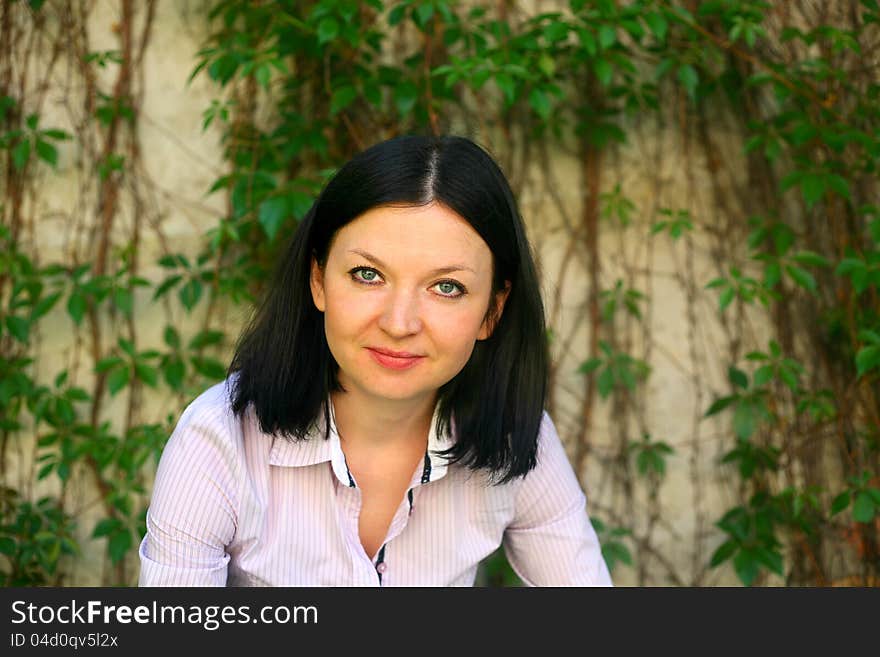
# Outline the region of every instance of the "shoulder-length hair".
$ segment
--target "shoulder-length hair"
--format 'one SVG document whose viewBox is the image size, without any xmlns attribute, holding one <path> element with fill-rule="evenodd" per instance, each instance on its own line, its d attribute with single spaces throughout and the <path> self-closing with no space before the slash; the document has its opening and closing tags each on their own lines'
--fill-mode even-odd
<svg viewBox="0 0 880 657">
<path fill-rule="evenodd" d="M 370 209 L 384 205 L 421 205 L 437 202 L 456 212 L 474 228 L 493 253 L 493 291 L 486 317 L 495 326 L 490 338 L 478 341 L 463 370 L 438 390 L 438 433 L 455 426 L 455 444 L 441 454 L 451 462 L 488 471 L 492 482 L 501 484 L 534 469 L 547 385 L 548 354 L 543 306 L 536 269 L 516 202 L 502 171 L 489 154 L 467 138 L 455 136 L 408 136 L 394 138 L 377 144 L 356 155 L 331 178 L 297 228 L 257 312 L 239 340 L 230 368 L 232 409 L 239 416 L 252 403 L 262 431 L 304 440 L 322 413 L 329 433 L 329 392 L 342 390 L 337 376 L 338 366 L 326 342 L 322 313 L 315 307 L 309 285 L 311 257 L 324 265 L 335 232 Z M 509 283 L 510 291 L 500 318 L 493 315 L 495 295 Z"/>
</svg>

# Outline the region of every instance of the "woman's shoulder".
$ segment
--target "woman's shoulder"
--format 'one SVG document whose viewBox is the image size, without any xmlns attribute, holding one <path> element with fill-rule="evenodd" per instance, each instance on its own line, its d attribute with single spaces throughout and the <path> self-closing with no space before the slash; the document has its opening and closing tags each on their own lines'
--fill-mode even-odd
<svg viewBox="0 0 880 657">
<path fill-rule="evenodd" d="M 536 470 L 567 470 L 571 468 L 566 451 L 565 445 L 549 412 L 544 409 L 538 433 L 536 448 Z"/>
<path fill-rule="evenodd" d="M 242 440 L 242 430 L 241 423 L 233 411 L 231 397 L 231 379 L 226 379 L 206 389 L 191 401 L 184 409 L 169 440 L 167 447 L 175 445 L 188 451 L 195 449 L 218 449 L 237 451 Z"/>
<path fill-rule="evenodd" d="M 186 424 L 195 420 L 202 421 L 212 421 L 224 423 L 230 420 L 234 417 L 231 398 L 231 386 L 235 384 L 232 378 L 227 379 L 209 387 L 199 394 L 187 404 L 180 416 L 178 426 Z"/>
</svg>

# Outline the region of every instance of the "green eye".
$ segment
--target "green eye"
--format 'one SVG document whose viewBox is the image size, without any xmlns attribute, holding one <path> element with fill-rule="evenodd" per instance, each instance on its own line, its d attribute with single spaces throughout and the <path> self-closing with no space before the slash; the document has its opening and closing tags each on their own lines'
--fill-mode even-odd
<svg viewBox="0 0 880 657">
<path fill-rule="evenodd" d="M 464 295 L 465 291 L 462 285 L 451 281 L 441 281 L 434 286 L 437 289 L 441 296 L 452 298 L 457 298 Z"/>
<path fill-rule="evenodd" d="M 349 271 L 349 274 L 355 282 L 366 283 L 371 284 L 380 280 L 380 274 L 375 270 L 368 267 L 357 267 Z"/>
</svg>

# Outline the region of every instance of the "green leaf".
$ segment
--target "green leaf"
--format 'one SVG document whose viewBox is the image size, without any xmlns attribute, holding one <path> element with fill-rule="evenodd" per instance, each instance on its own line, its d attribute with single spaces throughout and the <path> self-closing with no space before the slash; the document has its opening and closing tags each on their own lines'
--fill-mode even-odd
<svg viewBox="0 0 880 657">
<path fill-rule="evenodd" d="M 258 219 L 270 242 L 273 241 L 284 221 L 288 215 L 288 206 L 287 199 L 283 196 L 273 196 L 263 201 L 259 208 Z"/>
<path fill-rule="evenodd" d="M 104 518 L 98 522 L 93 531 L 92 536 L 93 538 L 97 538 L 108 535 L 115 531 L 120 525 L 120 521 L 115 518 Z"/>
<path fill-rule="evenodd" d="M 874 502 L 869 494 L 864 491 L 860 491 L 857 495 L 854 503 L 852 513 L 855 520 L 862 523 L 869 523 L 873 520 L 875 509 Z"/>
<path fill-rule="evenodd" d="M 131 316 L 133 309 L 133 296 L 131 290 L 123 288 L 117 288 L 114 292 L 114 304 L 121 312 L 127 316 Z"/>
<path fill-rule="evenodd" d="M 733 426 L 736 436 L 743 440 L 747 440 L 755 431 L 759 419 L 756 410 L 755 404 L 749 400 L 741 400 L 734 410 Z"/>
<path fill-rule="evenodd" d="M 794 265 L 786 265 L 785 270 L 794 281 L 801 287 L 811 292 L 816 293 L 817 287 L 815 279 L 808 271 Z"/>
<path fill-rule="evenodd" d="M 308 212 L 313 204 L 313 197 L 310 195 L 302 192 L 292 191 L 288 196 L 288 203 L 294 217 L 299 220 L 303 218 Z"/>
<path fill-rule="evenodd" d="M 68 389 L 67 394 L 68 398 L 73 401 L 87 401 L 91 400 L 91 396 L 84 390 L 80 388 L 75 387 Z"/>
<path fill-rule="evenodd" d="M 769 570 L 781 576 L 784 574 L 784 567 L 782 555 L 773 550 L 765 548 L 757 548 L 755 553 L 759 561 Z"/>
<path fill-rule="evenodd" d="M 127 339 L 120 337 L 117 342 L 121 350 L 133 358 L 135 357 L 135 347 L 133 342 Z"/>
<path fill-rule="evenodd" d="M 153 296 L 154 301 L 165 295 L 170 290 L 178 284 L 184 278 L 180 275 L 174 275 L 164 280 L 157 288 Z"/>
<path fill-rule="evenodd" d="M 580 365 L 577 371 L 580 373 L 587 374 L 593 371 L 598 368 L 603 361 L 599 358 L 594 357 L 586 361 Z"/>
<path fill-rule="evenodd" d="M 42 134 L 47 137 L 59 141 L 69 140 L 70 136 L 69 134 L 62 130 L 56 129 L 50 129 L 43 132 Z"/>
<path fill-rule="evenodd" d="M 36 150 L 39 158 L 46 162 L 54 167 L 57 163 L 58 153 L 56 148 L 52 144 L 37 138 L 36 145 Z"/>
<path fill-rule="evenodd" d="M 734 567 L 738 576 L 745 586 L 751 586 L 758 574 L 759 570 L 759 565 L 751 551 L 741 550 L 734 559 Z"/>
<path fill-rule="evenodd" d="M 871 237 L 875 244 L 880 245 L 880 216 L 870 222 L 868 226 Z"/>
<path fill-rule="evenodd" d="M 34 321 L 40 318 L 49 312 L 57 302 L 61 295 L 61 292 L 58 292 L 41 299 L 32 309 L 30 319 Z"/>
<path fill-rule="evenodd" d="M 594 72 L 598 81 L 601 85 L 606 87 L 611 83 L 613 76 L 613 68 L 609 61 L 603 58 L 599 58 L 594 61 Z"/>
<path fill-rule="evenodd" d="M 847 199 L 851 199 L 851 195 L 848 181 L 840 175 L 834 174 L 828 174 L 826 177 L 827 186 L 832 190 L 842 197 Z"/>
<path fill-rule="evenodd" d="M 59 388 L 65 384 L 67 380 L 68 376 L 68 371 L 63 369 L 56 377 L 53 383 L 56 388 Z"/>
<path fill-rule="evenodd" d="M 27 343 L 30 329 L 30 322 L 24 318 L 12 315 L 8 315 L 5 320 L 6 326 L 10 334 L 20 342 Z"/>
<path fill-rule="evenodd" d="M 543 72 L 545 76 L 549 78 L 554 75 L 556 68 L 555 62 L 553 58 L 545 53 L 540 56 L 538 63 L 538 68 Z M 497 77 L 496 82 L 497 84 Z"/>
<path fill-rule="evenodd" d="M 139 362 L 135 362 L 135 371 L 138 378 L 150 387 L 156 387 L 158 380 L 158 375 L 155 368 L 145 363 Z"/>
<path fill-rule="evenodd" d="M 602 547 L 602 553 L 603 557 L 609 565 L 611 571 L 618 561 L 627 565 L 632 565 L 632 557 L 627 547 L 618 541 L 606 542 Z"/>
<path fill-rule="evenodd" d="M 792 259 L 800 264 L 824 267 L 829 265 L 829 261 L 824 257 L 812 251 L 804 250 L 792 255 Z"/>
<path fill-rule="evenodd" d="M 858 332 L 858 337 L 860 340 L 874 344 L 880 345 L 880 333 L 867 329 L 863 329 Z"/>
<path fill-rule="evenodd" d="M 202 291 L 202 286 L 201 282 L 193 278 L 188 281 L 179 291 L 179 298 L 183 306 L 189 311 L 193 309 L 201 297 Z"/>
<path fill-rule="evenodd" d="M 95 366 L 95 372 L 99 373 L 107 371 L 118 366 L 124 362 L 122 359 L 116 356 L 109 356 L 111 357 L 104 358 L 98 361 Z"/>
<path fill-rule="evenodd" d="M 333 17 L 326 17 L 320 21 L 317 29 L 318 41 L 319 45 L 321 45 L 336 38 L 339 32 L 339 24 Z"/>
<path fill-rule="evenodd" d="M 543 90 L 536 88 L 531 91 L 529 98 L 529 104 L 542 119 L 547 119 L 550 114 L 551 110 L 550 102 L 549 98 Z"/>
<path fill-rule="evenodd" d="M 609 394 L 613 391 L 614 385 L 614 374 L 611 367 L 605 367 L 599 375 L 597 379 L 597 385 L 601 398 L 607 398 Z"/>
<path fill-rule="evenodd" d="M 331 98 L 331 104 L 330 111 L 332 117 L 350 105 L 356 99 L 358 95 L 357 89 L 350 85 L 344 85 L 335 90 Z"/>
<path fill-rule="evenodd" d="M 734 287 L 730 286 L 723 290 L 719 297 L 719 312 L 723 312 L 728 307 L 735 297 L 736 291 Z"/>
<path fill-rule="evenodd" d="M 404 17 L 407 6 L 405 3 L 401 3 L 392 9 L 388 16 L 388 21 L 389 25 L 393 27 L 399 23 Z"/>
<path fill-rule="evenodd" d="M 77 326 L 81 324 L 82 320 L 87 309 L 87 303 L 86 299 L 81 293 L 76 290 L 74 290 L 68 300 L 67 307 L 67 311 Z"/>
<path fill-rule="evenodd" d="M 417 7 L 414 13 L 414 20 L 420 27 L 424 27 L 432 17 L 434 12 L 434 6 L 428 2 Z"/>
<path fill-rule="evenodd" d="M 128 384 L 131 372 L 129 366 L 126 365 L 112 371 L 107 380 L 108 386 L 111 396 L 115 396 L 118 392 Z"/>
<path fill-rule="evenodd" d="M 688 64 L 684 64 L 678 68 L 678 78 L 679 80 L 685 88 L 688 94 L 692 99 L 696 99 L 696 89 L 699 79 L 696 69 L 692 66 Z"/>
<path fill-rule="evenodd" d="M 132 537 L 130 532 L 127 528 L 122 531 L 113 534 L 110 538 L 108 545 L 108 552 L 112 563 L 115 564 L 121 561 L 132 545 Z"/>
<path fill-rule="evenodd" d="M 823 198 L 826 188 L 826 176 L 819 174 L 806 173 L 800 180 L 800 185 L 801 191 L 808 208 L 812 208 L 813 205 Z"/>
<path fill-rule="evenodd" d="M 173 349 L 179 349 L 181 342 L 178 331 L 173 326 L 167 325 L 164 331 L 163 338 L 166 344 Z"/>
<path fill-rule="evenodd" d="M 748 377 L 746 373 L 734 366 L 730 366 L 728 372 L 729 379 L 732 384 L 740 388 L 744 389 L 748 388 Z"/>
<path fill-rule="evenodd" d="M 710 566 L 714 568 L 731 558 L 738 548 L 738 546 L 733 540 L 728 540 L 723 543 L 713 554 L 710 561 Z"/>
<path fill-rule="evenodd" d="M 644 18 L 655 37 L 661 42 L 665 40 L 668 28 L 668 23 L 662 14 L 653 12 L 649 12 L 644 15 Z"/>
<path fill-rule="evenodd" d="M 550 43 L 554 43 L 565 39 L 568 34 L 569 27 L 567 23 L 563 21 L 553 21 L 544 27 L 543 32 L 544 38 Z"/>
<path fill-rule="evenodd" d="M 394 89 L 394 101 L 398 112 L 402 117 L 409 113 L 414 107 L 418 97 L 418 87 L 413 83 L 408 80 L 397 85 Z"/>
<path fill-rule="evenodd" d="M 189 349 L 196 350 L 212 345 L 220 344 L 225 337 L 225 332 L 207 329 L 198 333 L 189 343 Z"/>
<path fill-rule="evenodd" d="M 595 57 L 598 51 L 598 45 L 595 36 L 589 29 L 580 29 L 578 33 L 582 45 L 587 54 L 590 58 Z"/>
<path fill-rule="evenodd" d="M 14 555 L 16 550 L 16 545 L 15 541 L 11 538 L 7 537 L 0 537 L 0 553 L 5 555 L 10 556 Z"/>
<path fill-rule="evenodd" d="M 165 363 L 162 368 L 163 375 L 166 382 L 173 390 L 180 390 L 185 374 L 185 364 L 180 358 L 175 356 L 168 359 Z"/>
<path fill-rule="evenodd" d="M 835 515 L 849 506 L 851 498 L 851 494 L 850 491 L 845 491 L 834 498 L 831 507 L 831 516 Z"/>
<path fill-rule="evenodd" d="M 614 27 L 608 24 L 602 24 L 599 29 L 598 36 L 599 44 L 603 50 L 608 48 L 617 41 L 616 32 Z"/>
<path fill-rule="evenodd" d="M 12 158 L 15 169 L 21 171 L 26 165 L 30 156 L 31 148 L 31 143 L 29 139 L 22 139 L 15 147 L 12 152 Z"/>
<path fill-rule="evenodd" d="M 226 376 L 226 368 L 220 362 L 215 359 L 206 357 L 192 357 L 191 362 L 195 370 L 210 380 L 223 380 Z"/>
<path fill-rule="evenodd" d="M 773 366 L 765 365 L 756 370 L 753 381 L 756 388 L 763 386 L 774 378 Z"/>
<path fill-rule="evenodd" d="M 723 410 L 737 399 L 735 395 L 721 398 L 714 401 L 706 412 L 703 417 L 708 417 L 716 414 Z"/>
<path fill-rule="evenodd" d="M 271 75 L 271 68 L 268 63 L 263 63 L 256 67 L 254 71 L 254 76 L 259 86 L 263 87 L 264 89 L 268 89 L 268 87 Z"/>
<path fill-rule="evenodd" d="M 778 284 L 781 278 L 781 267 L 778 261 L 773 261 L 766 264 L 764 272 L 764 283 L 765 287 L 772 289 Z"/>
<path fill-rule="evenodd" d="M 165 268 L 175 268 L 179 266 L 189 269 L 190 264 L 186 257 L 181 254 L 170 254 L 162 257 L 158 260 L 158 264 Z"/>
<path fill-rule="evenodd" d="M 880 367 L 880 345 L 873 345 L 861 348 L 856 354 L 857 373 L 857 378 L 859 378 L 867 372 L 873 369 Z"/>
</svg>

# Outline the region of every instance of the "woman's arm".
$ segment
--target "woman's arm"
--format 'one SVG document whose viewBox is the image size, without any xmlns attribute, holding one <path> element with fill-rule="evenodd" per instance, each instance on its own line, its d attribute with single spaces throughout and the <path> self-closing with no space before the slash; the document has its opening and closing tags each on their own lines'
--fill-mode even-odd
<svg viewBox="0 0 880 657">
<path fill-rule="evenodd" d="M 503 544 L 508 561 L 527 586 L 612 586 L 611 580 L 597 536 L 589 520 L 586 508 L 586 499 L 549 415 L 545 412 L 540 431 L 536 468 L 525 476 L 517 493 L 515 518 L 505 531 Z"/>
<path fill-rule="evenodd" d="M 200 397 L 185 411 L 162 453 L 146 521 L 147 531 L 139 549 L 141 564 L 139 586 L 226 586 L 229 556 L 225 549 L 236 533 L 239 486 L 243 479 L 240 431 L 221 395 L 226 386 L 220 386 L 220 391 L 215 387 Z"/>
</svg>

